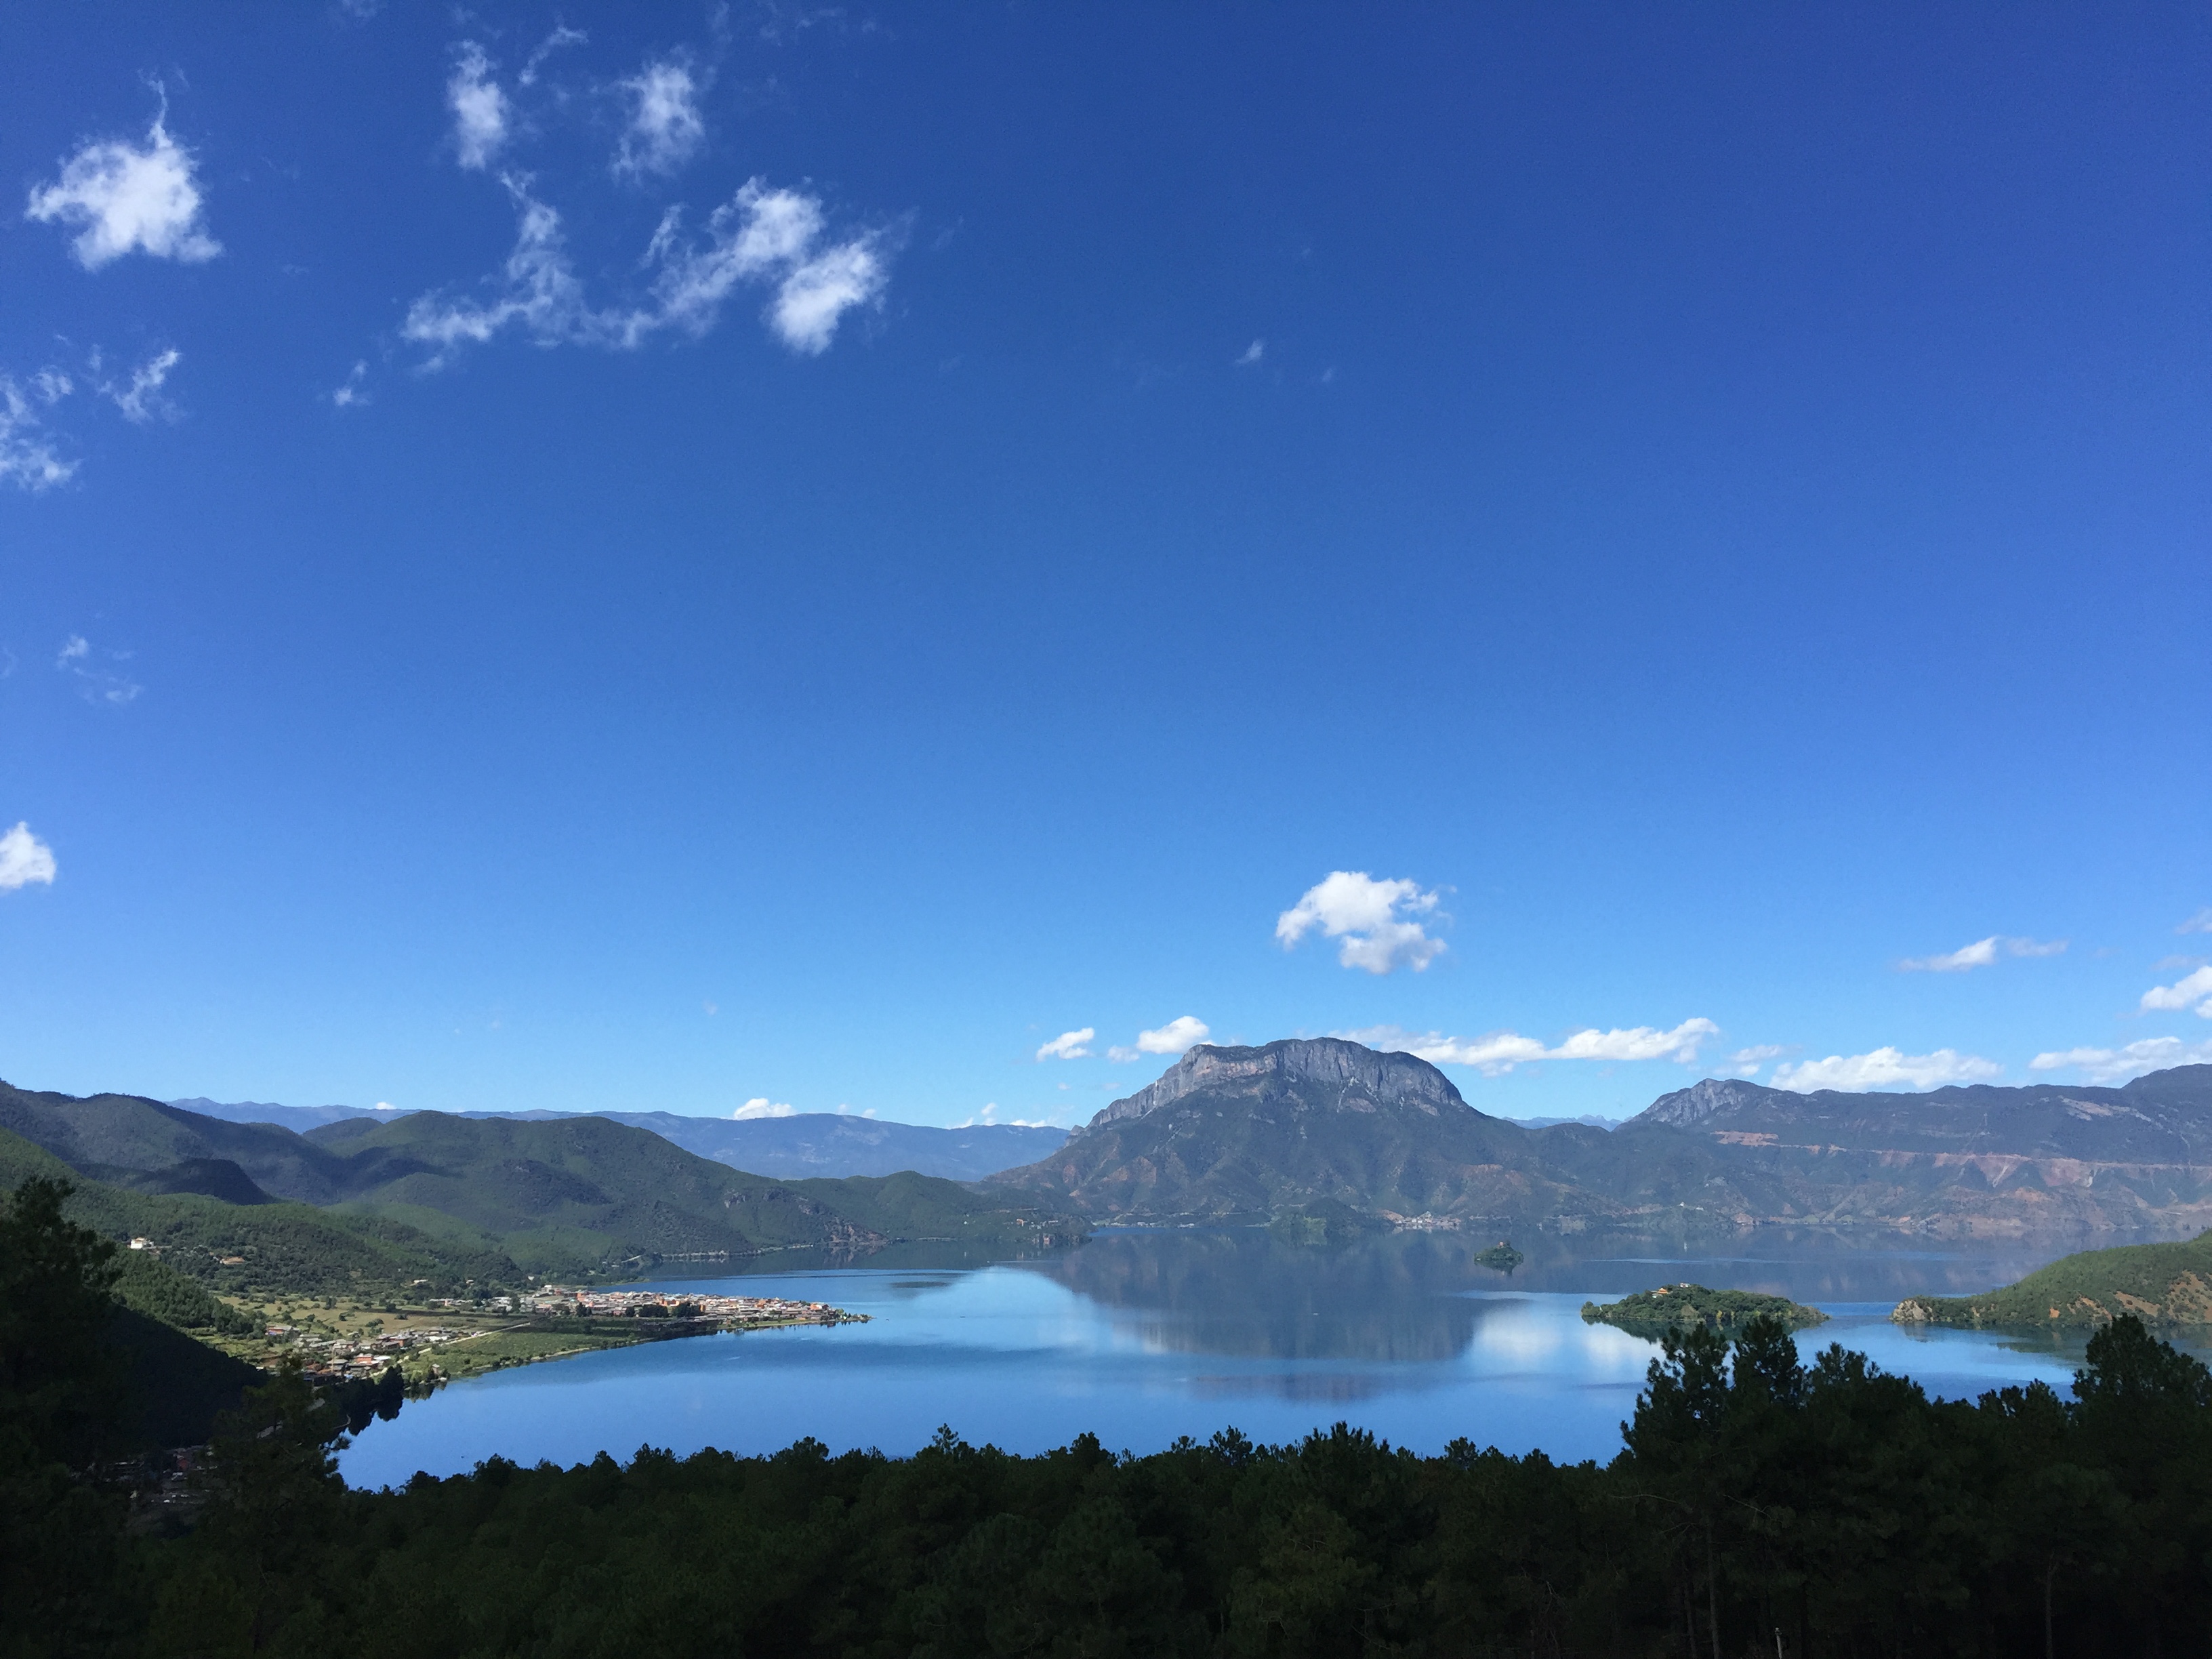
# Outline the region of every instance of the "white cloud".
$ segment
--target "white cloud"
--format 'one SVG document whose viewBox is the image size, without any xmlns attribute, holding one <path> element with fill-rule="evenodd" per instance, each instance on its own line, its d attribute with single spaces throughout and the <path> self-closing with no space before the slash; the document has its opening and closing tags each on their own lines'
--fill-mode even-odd
<svg viewBox="0 0 2212 1659">
<path fill-rule="evenodd" d="M 1765 1062 L 1778 1056 L 1785 1051 L 1781 1045 L 1758 1045 L 1740 1049 L 1729 1056 L 1729 1067 L 1732 1074 L 1747 1079 L 1755 1076 Z"/>
<path fill-rule="evenodd" d="M 679 57 L 647 63 L 638 75 L 618 83 L 631 102 L 629 124 L 620 142 L 614 163 L 615 172 L 633 176 L 672 173 L 694 154 L 704 139 L 705 127 L 696 103 L 701 87 L 688 62 Z"/>
<path fill-rule="evenodd" d="M 764 1097 L 750 1098 L 733 1110 L 732 1118 L 738 1121 L 787 1117 L 796 1115 L 794 1107 L 788 1103 L 773 1103 Z"/>
<path fill-rule="evenodd" d="M 1700 1044 L 1717 1035 L 1719 1027 L 1708 1018 L 1692 1018 L 1670 1030 L 1646 1027 L 1609 1030 L 1585 1029 L 1553 1045 L 1510 1031 L 1497 1032 L 1468 1041 L 1432 1032 L 1419 1036 L 1395 1027 L 1379 1027 L 1334 1034 L 1380 1049 L 1408 1052 L 1431 1063 L 1473 1066 L 1486 1076 L 1499 1076 L 1522 1064 L 1547 1060 L 1587 1060 L 1623 1061 L 1663 1060 L 1693 1064 Z"/>
<path fill-rule="evenodd" d="M 2169 987 L 2154 987 L 2142 994 L 2139 1006 L 2143 1012 L 2179 1010 L 2191 1007 L 2201 1016 L 2212 1019 L 2212 965 L 2199 968 Z"/>
<path fill-rule="evenodd" d="M 119 387 L 112 383 L 102 382 L 98 388 L 131 420 L 137 423 L 172 412 L 159 394 L 168 375 L 180 359 L 180 353 L 173 347 L 155 355 L 133 372 L 129 383 Z"/>
<path fill-rule="evenodd" d="M 454 119 L 454 142 L 460 167 L 476 171 L 487 168 L 510 137 L 512 106 L 505 93 L 490 76 L 490 63 L 482 48 L 471 40 L 459 45 L 455 67 L 447 84 L 447 103 Z"/>
<path fill-rule="evenodd" d="M 2175 930 L 2176 933 L 2185 934 L 2202 933 L 2212 934 L 2212 907 L 2206 907 L 2178 926 Z"/>
<path fill-rule="evenodd" d="M 1144 1057 L 1142 1051 L 1133 1047 L 1121 1045 L 1115 1045 L 1109 1048 L 1106 1056 L 1110 1063 L 1123 1064 L 1137 1061 Z"/>
<path fill-rule="evenodd" d="M 1072 1060 L 1089 1056 L 1092 1051 L 1088 1046 L 1096 1036 L 1095 1028 L 1086 1026 L 1079 1030 L 1066 1031 L 1040 1047 L 1036 1053 L 1036 1060 L 1042 1061 L 1050 1059 Z"/>
<path fill-rule="evenodd" d="M 0 480 L 29 492 L 36 493 L 67 481 L 76 471 L 76 462 L 64 459 L 45 433 L 30 402 L 14 379 L 0 374 Z M 67 377 L 54 376 L 61 389 L 48 394 L 37 380 L 33 384 L 48 404 L 68 392 Z"/>
<path fill-rule="evenodd" d="M 195 178 L 193 157 L 167 133 L 162 115 L 156 114 L 143 146 L 121 140 L 88 143 L 64 162 L 58 181 L 30 191 L 27 218 L 84 227 L 71 247 L 84 269 L 93 271 L 134 251 L 191 264 L 212 258 L 222 250 L 202 222 L 203 198 Z"/>
<path fill-rule="evenodd" d="M 1255 338 L 1234 362 L 1234 366 L 1242 367 L 1257 365 L 1264 358 L 1265 343 L 1263 339 Z"/>
<path fill-rule="evenodd" d="M 2001 954 L 2015 957 L 2042 957 L 2063 953 L 2068 947 L 2065 940 L 2041 942 L 2030 939 L 1990 936 L 1951 952 L 1919 958 L 1905 959 L 1897 965 L 1903 971 L 1954 972 L 1994 964 Z"/>
<path fill-rule="evenodd" d="M 100 665 L 103 659 L 108 662 L 128 661 L 131 653 L 96 652 L 83 635 L 69 635 L 56 658 L 55 667 L 76 678 L 80 696 L 96 706 L 122 707 L 134 701 L 144 688 L 121 672 Z"/>
<path fill-rule="evenodd" d="M 1307 890 L 1294 907 L 1279 915 L 1274 934 L 1288 951 L 1316 927 L 1327 937 L 1340 939 L 1340 962 L 1381 975 L 1403 964 L 1420 972 L 1447 947 L 1427 934 L 1423 924 L 1410 918 L 1435 915 L 1439 896 L 1409 879 L 1376 880 L 1364 872 L 1336 871 Z"/>
<path fill-rule="evenodd" d="M 2039 1054 L 2029 1062 L 2032 1070 L 2078 1069 L 2090 1084 L 2119 1083 L 2149 1072 L 2182 1065 L 2212 1063 L 2212 1039 L 2191 1045 L 2174 1036 L 2163 1036 L 2135 1042 L 2118 1048 L 2081 1048 Z"/>
<path fill-rule="evenodd" d="M 544 61 L 555 52 L 570 46 L 585 44 L 589 38 L 584 31 L 564 26 L 556 26 L 550 34 L 529 55 L 517 77 L 519 84 L 527 87 L 535 84 Z"/>
<path fill-rule="evenodd" d="M 56 878 L 57 864 L 50 847 L 38 840 L 22 820 L 0 836 L 0 891 L 15 890 L 32 884 L 51 884 Z"/>
<path fill-rule="evenodd" d="M 1832 1055 L 1826 1059 L 1778 1066 L 1773 1074 L 1774 1086 L 1801 1092 L 1830 1090 L 1857 1091 L 1900 1085 L 1923 1091 L 1949 1085 L 1987 1081 L 2002 1074 L 2002 1066 L 1987 1060 L 1944 1048 L 1920 1056 L 1906 1055 L 1894 1047 L 1884 1047 L 1866 1054 L 1850 1056 Z"/>
<path fill-rule="evenodd" d="M 364 404 L 371 401 L 364 386 L 368 373 L 366 360 L 357 360 L 342 383 L 329 394 L 330 400 L 336 408 L 343 409 Z"/>
<path fill-rule="evenodd" d="M 1193 1046 L 1206 1042 L 1211 1034 L 1207 1024 L 1192 1016 L 1185 1015 L 1175 1018 L 1158 1029 L 1139 1031 L 1135 1047 L 1139 1054 L 1158 1055 L 1169 1054 L 1179 1055 Z"/>
<path fill-rule="evenodd" d="M 647 246 L 643 263 L 659 267 L 648 303 L 624 310 L 592 308 L 568 260 L 558 212 L 531 195 L 526 176 L 502 175 L 520 217 L 516 244 L 496 281 L 495 296 L 484 305 L 434 293 L 416 299 L 401 327 L 405 339 L 434 349 L 427 367 L 438 368 L 459 345 L 485 342 L 514 326 L 543 344 L 578 343 L 633 349 L 665 327 L 702 337 L 714 326 L 724 305 L 741 283 L 775 283 L 767 321 L 788 346 L 811 356 L 827 348 L 846 312 L 878 299 L 889 276 L 883 235 L 874 232 L 827 247 L 817 246 L 825 222 L 818 199 L 750 180 L 708 218 L 704 246 L 681 240 L 681 209 L 670 209 Z"/>
</svg>

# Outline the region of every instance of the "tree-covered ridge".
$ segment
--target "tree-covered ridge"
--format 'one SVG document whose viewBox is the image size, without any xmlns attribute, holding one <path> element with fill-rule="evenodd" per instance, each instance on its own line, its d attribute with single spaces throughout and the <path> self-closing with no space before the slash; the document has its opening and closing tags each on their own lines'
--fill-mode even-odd
<svg viewBox="0 0 2212 1659">
<path fill-rule="evenodd" d="M 1781 1296 L 1732 1290 L 1717 1290 L 1687 1283 L 1638 1292 L 1610 1304 L 1585 1303 L 1580 1312 L 1584 1322 L 1607 1323 L 1637 1334 L 1655 1337 L 1667 1332 L 1699 1326 L 1727 1333 L 1740 1331 L 1755 1318 L 1770 1320 L 1793 1332 L 1825 1323 L 1829 1316 L 1817 1308 L 1796 1304 Z"/>
<path fill-rule="evenodd" d="M 2106 1324 L 2126 1314 L 2153 1325 L 2212 1325 L 2212 1230 L 2192 1240 L 2170 1243 L 2124 1246 L 2069 1255 L 2009 1285 L 1982 1295 L 1960 1297 L 1915 1297 L 1901 1301 L 1891 1316 L 1899 1323 L 2005 1327 L 2083 1327 Z"/>
<path fill-rule="evenodd" d="M 0 1085 L 0 1162 L 31 1170 L 19 1152 L 33 1144 L 86 1183 L 78 1207 L 98 1204 L 108 1213 L 101 1230 L 117 1237 L 121 1215 L 195 1213 L 133 1208 L 137 1199 L 202 1196 L 268 1212 L 254 1247 L 216 1250 L 259 1273 L 254 1287 L 288 1291 L 308 1288 L 295 1276 L 277 1284 L 256 1266 L 275 1233 L 290 1231 L 290 1253 L 319 1254 L 342 1290 L 378 1280 L 517 1284 L 528 1275 L 563 1279 L 644 1271 L 660 1259 L 729 1259 L 790 1249 L 864 1253 L 897 1241 L 927 1239 L 1018 1251 L 1079 1237 L 1084 1227 L 1060 1207 L 908 1172 L 886 1176 L 780 1182 L 697 1156 L 647 1130 L 590 1115 L 528 1121 L 428 1113 L 337 1121 L 303 1135 L 269 1124 L 235 1124 L 137 1097 L 40 1094 Z M 356 1261 L 340 1266 L 339 1235 L 354 1236 L 372 1255 L 412 1253 L 408 1272 Z M 333 1223 L 318 1253 L 301 1233 L 301 1204 L 314 1206 Z M 424 1269 L 424 1254 L 463 1265 L 459 1273 Z"/>
</svg>

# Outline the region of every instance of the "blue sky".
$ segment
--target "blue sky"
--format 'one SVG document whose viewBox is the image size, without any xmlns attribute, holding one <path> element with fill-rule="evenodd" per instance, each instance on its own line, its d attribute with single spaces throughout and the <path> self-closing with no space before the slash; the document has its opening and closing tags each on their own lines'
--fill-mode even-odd
<svg viewBox="0 0 2212 1659">
<path fill-rule="evenodd" d="M 2212 500 L 2208 500 L 2212 35 L 2202 9 L 1647 8 L 91 7 L 50 3 L 0 15 L 0 1074 L 26 1087 L 434 1108 L 865 1110 L 917 1122 L 1079 1119 L 1152 1077 L 1182 1042 L 1358 1032 L 1437 1057 L 1476 1106 L 1510 1115 L 1631 1112 L 1701 1074 L 1836 1085 L 2108 1080 L 2212 1053 Z"/>
</svg>

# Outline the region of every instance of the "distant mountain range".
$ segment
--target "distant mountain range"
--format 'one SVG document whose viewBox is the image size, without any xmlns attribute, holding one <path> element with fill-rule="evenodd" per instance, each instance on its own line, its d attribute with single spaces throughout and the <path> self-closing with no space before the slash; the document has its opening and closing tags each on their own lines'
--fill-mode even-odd
<svg viewBox="0 0 2212 1659">
<path fill-rule="evenodd" d="M 112 1214 L 180 1216 L 202 1231 L 220 1223 L 242 1237 L 291 1228 L 302 1250 L 337 1259 L 353 1250 L 331 1229 L 389 1243 L 400 1227 L 407 1250 L 461 1251 L 497 1273 L 496 1258 L 547 1276 L 605 1269 L 618 1261 L 689 1257 L 728 1259 L 791 1246 L 860 1253 L 904 1239 L 952 1242 L 1019 1254 L 1080 1231 L 1062 1209 L 911 1172 L 881 1176 L 780 1181 L 702 1158 L 647 1130 L 588 1115 L 534 1122 L 423 1113 L 347 1116 L 301 1133 L 269 1123 L 233 1123 L 144 1098 L 112 1094 L 82 1098 L 0 1086 L 0 1165 L 34 1170 L 34 1154 L 58 1161 L 99 1187 Z M 314 1206 L 312 1216 L 289 1221 L 272 1212 Z M 232 1212 L 227 1222 L 205 1207 L 210 1199 Z M 363 1257 L 348 1273 L 381 1273 Z"/>
<path fill-rule="evenodd" d="M 701 1157 L 777 1179 L 886 1176 L 906 1170 L 954 1181 L 971 1181 L 1048 1156 L 1066 1140 L 1067 1130 L 1002 1124 L 945 1128 L 885 1121 L 841 1114 L 797 1114 L 781 1117 L 732 1120 L 661 1112 L 574 1113 L 530 1111 L 457 1113 L 465 1118 L 556 1121 L 590 1116 L 647 1130 Z M 305 1134 L 334 1122 L 363 1120 L 394 1121 L 410 1113 L 340 1106 L 288 1107 L 264 1103 L 221 1103 L 195 1097 L 169 1102 L 174 1108 L 230 1122 L 275 1124 Z"/>
<path fill-rule="evenodd" d="M 2118 1088 L 1949 1088 L 1923 1095 L 1796 1093 L 1738 1080 L 1707 1080 L 1668 1096 L 1611 1133 L 1577 1122 L 1533 1129 L 1474 1110 L 1438 1070 L 1418 1059 L 1330 1038 L 1244 1048 L 1196 1047 L 1148 1087 L 1109 1106 L 1049 1157 L 991 1180 L 1101 1218 L 1157 1223 L 1256 1218 L 1326 1200 L 1401 1224 L 1496 1226 L 1845 1224 L 2000 1234 L 2200 1228 L 2212 1221 L 2212 1066 L 2175 1067 Z"/>
</svg>

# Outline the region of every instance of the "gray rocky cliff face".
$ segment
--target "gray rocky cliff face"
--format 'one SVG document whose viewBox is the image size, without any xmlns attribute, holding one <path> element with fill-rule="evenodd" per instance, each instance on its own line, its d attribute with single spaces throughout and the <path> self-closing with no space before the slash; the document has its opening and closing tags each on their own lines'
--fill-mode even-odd
<svg viewBox="0 0 2212 1659">
<path fill-rule="evenodd" d="M 1129 1097 L 1113 1103 L 1091 1119 L 1089 1128 L 1140 1117 L 1204 1087 L 1243 1083 L 1273 1075 L 1326 1083 L 1378 1101 L 1406 1102 L 1435 1113 L 1450 1109 L 1471 1110 L 1449 1080 L 1432 1065 L 1408 1054 L 1373 1050 L 1353 1042 L 1328 1038 L 1279 1041 L 1258 1048 L 1202 1045 L 1191 1048 L 1159 1079 Z"/>
<path fill-rule="evenodd" d="M 1689 1127 L 1723 1112 L 1754 1103 L 1778 1092 L 1746 1080 L 1705 1079 L 1690 1087 L 1662 1096 L 1631 1122 L 1657 1122 L 1678 1127 Z"/>
</svg>

